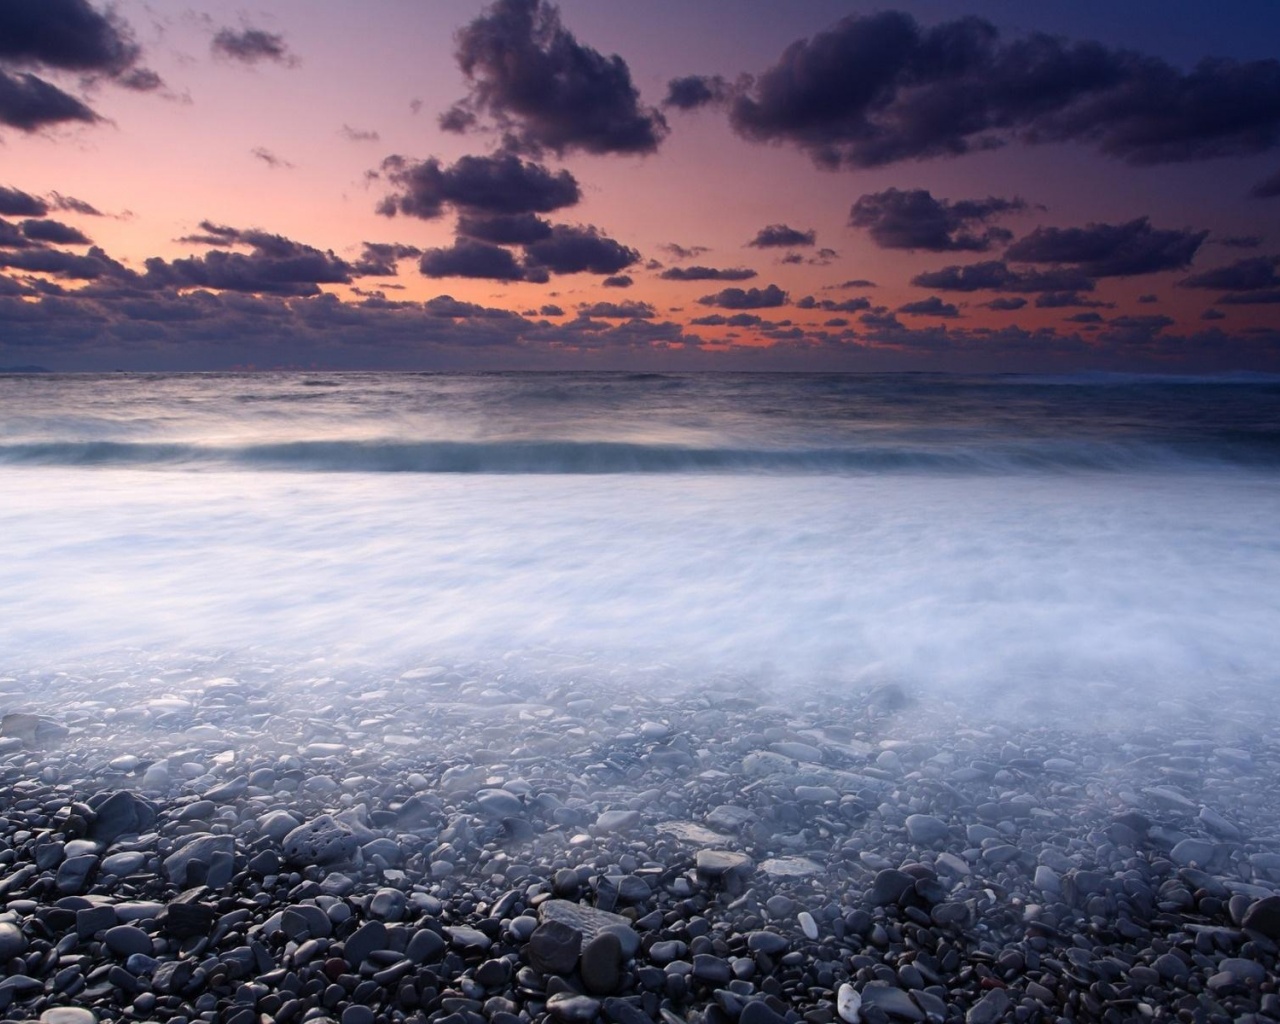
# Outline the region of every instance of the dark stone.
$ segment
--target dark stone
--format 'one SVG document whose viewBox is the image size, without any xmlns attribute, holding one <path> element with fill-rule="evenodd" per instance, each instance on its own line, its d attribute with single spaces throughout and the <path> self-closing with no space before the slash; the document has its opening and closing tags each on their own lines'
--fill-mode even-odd
<svg viewBox="0 0 1280 1024">
<path fill-rule="evenodd" d="M 582 939 L 580 931 L 558 921 L 548 920 L 539 925 L 530 936 L 525 950 L 528 961 L 535 969 L 544 974 L 566 974 L 571 973 L 578 962 Z"/>
<path fill-rule="evenodd" d="M 617 991 L 621 982 L 621 969 L 622 949 L 621 942 L 615 934 L 605 932 L 595 937 L 582 948 L 580 970 L 584 986 L 590 993 L 598 995 L 610 995 Z"/>
</svg>

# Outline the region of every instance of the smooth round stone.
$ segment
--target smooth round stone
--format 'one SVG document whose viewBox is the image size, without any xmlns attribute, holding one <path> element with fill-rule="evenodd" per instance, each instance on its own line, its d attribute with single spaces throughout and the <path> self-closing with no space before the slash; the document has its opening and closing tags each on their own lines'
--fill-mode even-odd
<svg viewBox="0 0 1280 1024">
<path fill-rule="evenodd" d="M 808 911 L 803 911 L 796 917 L 802 932 L 807 939 L 812 940 L 817 940 L 819 933 L 818 926 L 812 915 Z"/>
<path fill-rule="evenodd" d="M 881 982 L 870 982 L 861 989 L 862 1008 L 876 1007 L 890 1017 L 910 1021 L 925 1021 L 925 1015 L 916 1005 L 905 991 L 893 985 Z"/>
<path fill-rule="evenodd" d="M 748 949 L 752 952 L 760 952 L 770 956 L 775 956 L 789 949 L 790 941 L 786 936 L 773 932 L 760 930 L 749 932 L 747 936 Z"/>
<path fill-rule="evenodd" d="M 907 816 L 905 823 L 909 838 L 915 843 L 926 845 L 947 840 L 950 835 L 950 830 L 946 823 L 935 816 L 917 813 Z"/>
<path fill-rule="evenodd" d="M 375 1024 L 377 1016 L 372 1008 L 362 1005 L 353 1004 L 345 1008 L 340 1019 L 341 1024 Z"/>
<path fill-rule="evenodd" d="M 126 958 L 134 954 L 152 955 L 153 945 L 151 936 L 140 928 L 129 925 L 117 925 L 106 930 L 103 939 L 108 948 L 116 955 Z"/>
<path fill-rule="evenodd" d="M 656 941 L 649 949 L 648 956 L 651 961 L 660 967 L 684 957 L 688 951 L 688 946 L 682 941 L 673 939 Z"/>
<path fill-rule="evenodd" d="M 458 949 L 467 950 L 488 950 L 492 944 L 492 940 L 484 932 L 464 926 L 454 926 L 445 929 L 453 946 Z"/>
<path fill-rule="evenodd" d="M 390 888 L 384 888 L 377 891 L 369 903 L 369 912 L 370 916 L 386 921 L 399 921 L 404 915 L 407 904 L 405 894 L 398 890 Z"/>
<path fill-rule="evenodd" d="M 130 851 L 113 854 L 103 859 L 100 865 L 100 869 L 103 873 L 122 877 L 135 873 L 144 867 L 147 859 L 145 854 L 139 851 Z"/>
<path fill-rule="evenodd" d="M 98 1018 L 93 1012 L 87 1009 L 78 1007 L 57 1007 L 48 1009 L 41 1013 L 39 1020 L 40 1024 L 96 1024 Z"/>
<path fill-rule="evenodd" d="M 23 954 L 27 948 L 27 940 L 23 933 L 16 925 L 6 922 L 0 922 L 0 963 L 6 962 L 12 958 Z"/>
<path fill-rule="evenodd" d="M 745 1004 L 739 1018 L 739 1024 L 786 1024 L 786 1018 L 774 1011 L 761 999 L 752 999 Z"/>
<path fill-rule="evenodd" d="M 627 832 L 635 828 L 640 824 L 641 816 L 638 811 L 630 810 L 609 810 L 601 813 L 596 819 L 594 831 L 599 834 Z"/>
<path fill-rule="evenodd" d="M 862 1002 L 861 995 L 850 983 L 843 983 L 837 993 L 837 1012 L 842 1021 L 846 1024 L 860 1024 L 861 1018 L 860 1012 Z"/>
<path fill-rule="evenodd" d="M 483 813 L 490 817 L 497 819 L 508 817 L 521 817 L 525 812 L 525 806 L 517 796 L 504 789 L 495 788 L 480 790 L 476 796 L 476 802 Z"/>
<path fill-rule="evenodd" d="M 436 961 L 442 957 L 446 948 L 446 944 L 443 938 L 434 931 L 427 928 L 421 928 L 413 934 L 405 950 L 405 956 L 413 963 L 417 964 Z"/>
</svg>

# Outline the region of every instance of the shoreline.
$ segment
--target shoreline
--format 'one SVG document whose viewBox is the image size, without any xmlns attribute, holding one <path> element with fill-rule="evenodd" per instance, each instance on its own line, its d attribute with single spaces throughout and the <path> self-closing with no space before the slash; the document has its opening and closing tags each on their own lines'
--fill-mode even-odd
<svg viewBox="0 0 1280 1024">
<path fill-rule="evenodd" d="M 1279 1020 L 1280 812 L 1273 794 L 1280 748 L 1267 734 L 1267 715 L 1228 720 L 1168 712 L 1095 733 L 1051 714 L 1032 722 L 998 721 L 890 686 L 845 693 L 811 691 L 787 704 L 725 687 L 697 693 L 612 691 L 604 684 L 513 685 L 437 669 L 295 701 L 249 673 L 198 682 L 155 679 L 115 708 L 41 706 L 30 692 L 0 738 L 0 954 L 2 1019 L 290 1021 L 446 1020 L 451 1024 L 562 1022 L 761 1024 L 906 1020 Z"/>
</svg>

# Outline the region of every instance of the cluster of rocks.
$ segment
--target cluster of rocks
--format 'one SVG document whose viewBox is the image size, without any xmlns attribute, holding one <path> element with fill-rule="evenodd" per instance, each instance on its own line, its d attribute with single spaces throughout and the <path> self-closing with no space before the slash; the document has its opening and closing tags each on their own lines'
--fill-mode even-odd
<svg viewBox="0 0 1280 1024">
<path fill-rule="evenodd" d="M 299 690 L 260 667 L 215 680 L 192 668 L 137 683 L 120 678 L 11 679 L 0 687 L 0 876 L 0 1019 L 49 1021 L 306 1022 L 444 1021 L 448 1024 L 591 1024 L 822 1024 L 899 1021 L 1280 1021 L 1280 792 L 1276 786 L 1280 749 L 1263 716 L 1195 716 L 1178 707 L 1106 730 L 1076 730 L 1052 720 L 1002 724 L 937 699 L 925 707 L 897 689 L 818 693 L 774 704 L 725 686 L 688 692 L 508 681 L 437 668 L 356 684 L 325 678 Z"/>
</svg>

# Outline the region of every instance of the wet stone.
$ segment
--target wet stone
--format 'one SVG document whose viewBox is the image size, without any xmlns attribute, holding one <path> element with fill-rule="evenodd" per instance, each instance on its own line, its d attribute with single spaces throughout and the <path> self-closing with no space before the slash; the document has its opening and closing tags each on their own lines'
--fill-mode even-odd
<svg viewBox="0 0 1280 1024">
<path fill-rule="evenodd" d="M 132 925 L 122 924 L 106 929 L 103 939 L 108 948 L 118 957 L 127 958 L 135 953 L 150 955 L 153 949 L 152 937 L 141 929 Z"/>
<path fill-rule="evenodd" d="M 616 934 L 605 932 L 592 939 L 583 946 L 581 954 L 580 973 L 586 990 L 593 995 L 610 995 L 617 991 L 621 981 L 622 945 Z"/>
<path fill-rule="evenodd" d="M 931 815 L 918 813 L 907 816 L 905 823 L 909 838 L 914 844 L 929 845 L 948 840 L 950 836 L 950 830 L 947 824 L 939 818 Z"/>
<path fill-rule="evenodd" d="M 869 982 L 860 990 L 862 1014 L 866 1014 L 868 1010 L 875 1009 L 881 1011 L 892 1019 L 911 1021 L 925 1021 L 925 1015 L 904 990 L 883 982 Z"/>
</svg>

